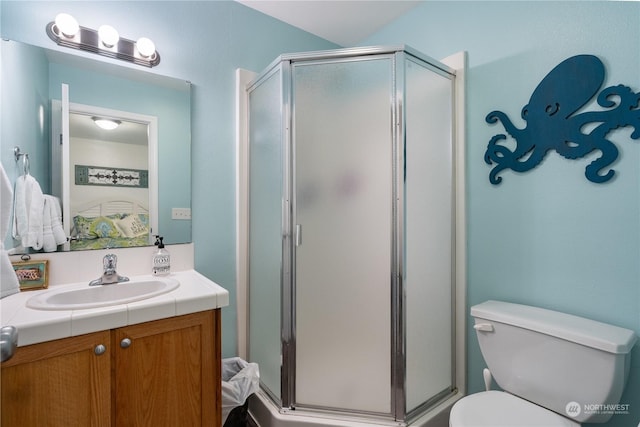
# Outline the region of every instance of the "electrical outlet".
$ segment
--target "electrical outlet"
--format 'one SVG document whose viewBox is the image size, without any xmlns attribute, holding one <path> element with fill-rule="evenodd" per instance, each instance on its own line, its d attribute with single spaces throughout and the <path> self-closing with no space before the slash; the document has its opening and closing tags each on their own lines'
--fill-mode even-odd
<svg viewBox="0 0 640 427">
<path fill-rule="evenodd" d="M 189 208 L 172 208 L 172 219 L 175 220 L 191 220 L 191 209 Z"/>
</svg>

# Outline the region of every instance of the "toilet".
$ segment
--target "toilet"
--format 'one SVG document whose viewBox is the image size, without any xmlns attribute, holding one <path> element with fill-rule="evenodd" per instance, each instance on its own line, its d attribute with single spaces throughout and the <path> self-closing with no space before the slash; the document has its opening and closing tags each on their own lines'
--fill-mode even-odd
<svg viewBox="0 0 640 427">
<path fill-rule="evenodd" d="M 487 301 L 470 308 L 481 351 L 488 368 L 484 373 L 486 391 L 469 395 L 459 400 L 451 409 L 449 427 L 548 426 L 578 427 L 583 423 L 604 423 L 610 419 L 614 412 L 597 409 L 619 403 L 629 373 L 630 351 L 637 339 L 633 331 L 600 322 L 541 308 L 499 301 Z M 503 391 L 490 390 L 491 376 Z"/>
</svg>

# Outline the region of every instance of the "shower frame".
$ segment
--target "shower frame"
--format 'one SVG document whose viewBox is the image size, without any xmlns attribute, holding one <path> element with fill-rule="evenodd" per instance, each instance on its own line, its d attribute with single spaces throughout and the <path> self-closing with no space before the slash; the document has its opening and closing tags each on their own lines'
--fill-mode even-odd
<svg viewBox="0 0 640 427">
<path fill-rule="evenodd" d="M 460 209 L 464 207 L 457 192 L 464 188 L 463 183 L 457 182 L 463 174 L 458 169 L 463 162 L 456 120 L 460 120 L 460 97 L 454 92 L 460 88 L 456 81 L 456 70 L 406 46 L 343 49 L 283 55 L 278 58 L 247 86 L 247 94 L 274 74 L 280 72 L 282 103 L 282 160 L 283 168 L 282 237 L 281 292 L 281 380 L 279 396 L 266 387 L 262 389 L 283 413 L 294 413 L 293 409 L 329 416 L 344 416 L 348 418 L 405 424 L 415 420 L 429 410 L 465 392 L 464 373 L 460 372 L 459 353 L 464 337 L 460 337 L 460 308 L 465 307 L 460 288 L 460 254 L 465 250 L 457 247 L 461 242 L 459 233 L 464 233 L 464 229 L 460 229 Z M 295 63 L 322 63 L 326 61 L 355 61 L 368 59 L 373 56 L 391 59 L 393 69 L 391 99 L 393 168 L 392 238 L 391 247 L 391 321 L 390 412 L 354 411 L 336 408 L 299 404 L 296 400 L 296 273 L 295 248 L 301 232 L 297 229 L 295 187 L 293 181 L 296 175 L 294 159 L 292 114 L 295 108 L 292 92 L 292 70 Z M 414 61 L 436 73 L 451 80 L 451 182 L 451 213 L 451 281 L 450 285 L 451 307 L 451 340 L 450 387 L 407 411 L 406 368 L 406 306 L 403 273 L 405 268 L 403 255 L 404 199 L 403 194 L 404 152 L 406 141 L 406 127 L 404 111 L 405 76 L 404 68 L 406 59 Z M 247 342 L 248 354 L 251 357 L 251 343 Z"/>
</svg>

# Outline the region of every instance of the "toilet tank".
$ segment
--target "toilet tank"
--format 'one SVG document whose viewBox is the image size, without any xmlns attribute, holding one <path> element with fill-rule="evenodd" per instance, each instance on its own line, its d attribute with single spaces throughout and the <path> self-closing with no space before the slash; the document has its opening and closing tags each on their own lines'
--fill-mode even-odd
<svg viewBox="0 0 640 427">
<path fill-rule="evenodd" d="M 612 406 L 600 406 L 618 404 L 628 376 L 630 352 L 637 338 L 633 331 L 615 326 L 555 311 L 523 305 L 497 301 L 488 301 L 471 308 L 480 347 L 484 359 L 496 382 L 502 389 L 581 423 L 603 423 L 610 419 L 614 411 Z"/>
</svg>

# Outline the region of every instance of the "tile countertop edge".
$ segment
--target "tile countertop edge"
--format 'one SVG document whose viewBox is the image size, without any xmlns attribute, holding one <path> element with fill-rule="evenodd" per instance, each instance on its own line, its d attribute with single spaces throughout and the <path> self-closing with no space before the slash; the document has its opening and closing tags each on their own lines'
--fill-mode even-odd
<svg viewBox="0 0 640 427">
<path fill-rule="evenodd" d="M 180 281 L 180 287 L 171 292 L 141 301 L 101 308 L 82 310 L 70 310 L 52 311 L 31 309 L 25 306 L 26 301 L 38 292 L 43 292 L 47 290 L 23 292 L 0 299 L 0 306 L 2 314 L 2 326 L 13 325 L 18 329 L 18 347 L 74 336 L 150 321 L 225 307 L 229 304 L 229 295 L 228 291 L 194 270 L 188 270 L 173 273 L 169 276 Z M 131 276 L 132 279 L 152 277 L 149 275 Z"/>
</svg>

